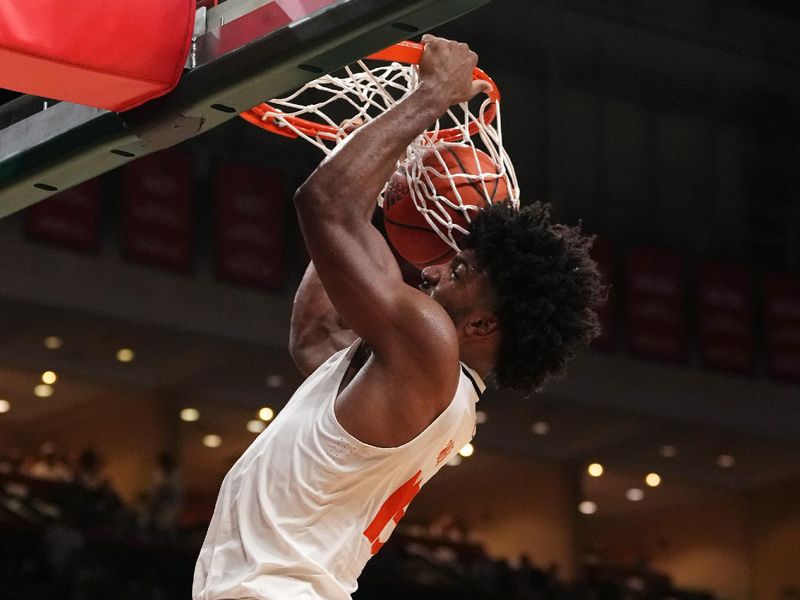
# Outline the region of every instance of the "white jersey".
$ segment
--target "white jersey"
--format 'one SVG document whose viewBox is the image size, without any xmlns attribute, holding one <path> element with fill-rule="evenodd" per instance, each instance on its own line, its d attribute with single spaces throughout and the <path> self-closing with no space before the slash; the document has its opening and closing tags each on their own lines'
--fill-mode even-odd
<svg viewBox="0 0 800 600">
<path fill-rule="evenodd" d="M 262 600 L 349 600 L 365 563 L 385 542 L 417 492 L 475 433 L 475 404 L 485 387 L 476 372 L 463 365 L 457 392 L 448 407 L 416 438 L 398 447 L 382 448 L 365 444 L 347 433 L 334 416 L 334 404 L 341 382 L 360 342 L 335 354 L 306 380 L 272 424 L 257 438 L 225 477 L 195 570 L 192 596 L 194 600 L 229 600 L 247 598 Z"/>
</svg>

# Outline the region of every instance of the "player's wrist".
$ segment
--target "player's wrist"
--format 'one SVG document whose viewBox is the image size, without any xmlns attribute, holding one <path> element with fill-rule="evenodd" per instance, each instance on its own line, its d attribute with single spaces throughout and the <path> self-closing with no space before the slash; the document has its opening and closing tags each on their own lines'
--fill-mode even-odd
<svg viewBox="0 0 800 600">
<path fill-rule="evenodd" d="M 428 79 L 421 81 L 414 93 L 419 99 L 423 108 L 420 109 L 420 113 L 433 122 L 446 112 L 451 105 L 449 97 L 444 93 L 442 87 Z"/>
</svg>

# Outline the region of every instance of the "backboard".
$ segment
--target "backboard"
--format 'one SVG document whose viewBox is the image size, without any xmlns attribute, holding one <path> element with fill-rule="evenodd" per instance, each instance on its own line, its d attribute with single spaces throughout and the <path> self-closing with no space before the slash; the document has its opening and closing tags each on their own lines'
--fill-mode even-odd
<svg viewBox="0 0 800 600">
<path fill-rule="evenodd" d="M 193 45 L 180 84 L 169 94 L 122 114 L 80 105 L 24 96 L 0 106 L 0 218 L 145 155 L 197 136 L 231 119 L 255 104 L 289 91 L 321 75 L 337 69 L 400 40 L 415 36 L 485 4 L 490 0 L 227 0 L 209 9 L 198 8 Z"/>
</svg>

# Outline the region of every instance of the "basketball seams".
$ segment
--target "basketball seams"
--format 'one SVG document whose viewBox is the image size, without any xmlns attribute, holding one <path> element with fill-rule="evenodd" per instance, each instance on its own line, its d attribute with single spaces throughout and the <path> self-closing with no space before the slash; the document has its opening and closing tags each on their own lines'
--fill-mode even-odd
<svg viewBox="0 0 800 600">
<path fill-rule="evenodd" d="M 387 217 L 384 212 L 384 222 L 396 227 L 403 228 L 412 229 L 417 231 L 421 231 L 426 233 L 430 233 L 434 235 L 438 238 L 438 234 L 429 227 L 423 225 L 419 225 L 410 223 L 406 223 Z"/>
<path fill-rule="evenodd" d="M 389 240 L 400 255 L 419 268 L 441 262 L 454 253 L 453 246 L 443 239 L 440 232 L 444 233 L 455 244 L 469 228 L 470 212 L 482 210 L 492 205 L 499 193 L 500 177 L 492 157 L 470 145 L 442 143 L 437 145 L 418 158 L 415 170 L 396 171 L 389 183 L 384 198 L 384 220 Z M 420 177 L 420 183 L 427 185 L 421 199 L 428 208 L 421 208 L 412 193 L 411 177 Z M 481 178 L 484 173 L 494 180 L 494 186 Z M 434 219 L 436 223 L 430 223 L 428 218 Z M 504 179 L 502 188 L 507 188 Z M 420 166 L 422 172 L 416 173 Z"/>
<path fill-rule="evenodd" d="M 466 168 L 459 155 L 455 152 L 451 146 L 446 146 L 446 149 L 457 163 L 461 173 L 466 174 L 472 174 L 472 171 Z M 491 205 L 483 189 L 482 189 L 475 184 L 478 183 L 467 178 L 463 183 L 472 187 L 479 195 L 483 200 L 485 207 L 487 207 Z M 480 160 L 480 155 L 473 155 L 476 160 L 476 166 L 481 173 L 484 170 Z M 496 178 L 494 181 L 495 186 L 490 197 L 492 200 L 498 186 L 498 182 Z M 456 184 L 456 189 L 457 189 L 463 184 Z M 463 146 L 461 147 L 469 148 L 469 146 Z"/>
</svg>

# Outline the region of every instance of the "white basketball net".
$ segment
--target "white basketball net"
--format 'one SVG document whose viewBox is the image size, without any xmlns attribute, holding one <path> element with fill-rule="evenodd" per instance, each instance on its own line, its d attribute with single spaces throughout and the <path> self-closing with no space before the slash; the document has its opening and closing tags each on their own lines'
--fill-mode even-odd
<svg viewBox="0 0 800 600">
<path fill-rule="evenodd" d="M 494 187 L 494 180 L 502 179 L 508 191 L 508 201 L 517 209 L 519 205 L 519 190 L 513 166 L 503 146 L 499 102 L 496 103 L 496 117 L 493 123 L 486 123 L 484 118 L 493 102 L 486 96 L 480 95 L 472 104 L 480 103 L 472 112 L 468 103 L 452 107 L 436 123 L 432 129 L 417 137 L 405 152 L 405 157 L 398 161 L 398 168 L 405 172 L 409 185 L 409 195 L 432 229 L 451 247 L 458 250 L 456 238 L 469 233 L 461 224 L 455 223 L 447 207 L 464 215 L 466 223 L 471 223 L 471 214 L 482 208 L 462 202 L 457 185 L 466 181 L 481 186 L 486 197 L 491 197 L 487 187 Z M 366 123 L 384 112 L 416 88 L 418 81 L 418 69 L 416 65 L 393 63 L 369 67 L 361 60 L 336 75 L 324 75 L 286 97 L 271 100 L 262 120 L 272 120 L 278 127 L 287 129 L 320 149 L 327 155 L 352 132 L 354 125 Z M 469 146 L 473 150 L 474 164 L 480 165 L 476 152 L 480 150 L 488 154 L 494 164 L 494 170 L 477 174 L 450 173 L 439 150 L 449 145 Z M 322 133 L 305 131 L 285 118 L 296 117 L 330 126 Z M 447 178 L 453 191 L 450 198 L 435 193 L 434 179 Z M 383 204 L 385 186 L 378 199 L 379 206 Z M 430 153 L 432 148 L 438 160 L 431 160 Z M 423 155 L 428 155 L 427 165 L 422 162 Z"/>
</svg>

